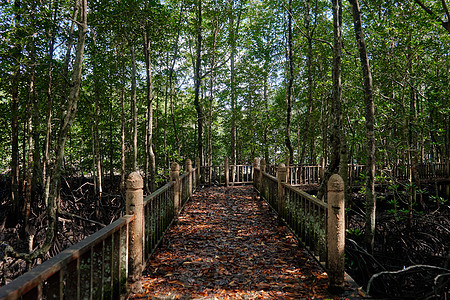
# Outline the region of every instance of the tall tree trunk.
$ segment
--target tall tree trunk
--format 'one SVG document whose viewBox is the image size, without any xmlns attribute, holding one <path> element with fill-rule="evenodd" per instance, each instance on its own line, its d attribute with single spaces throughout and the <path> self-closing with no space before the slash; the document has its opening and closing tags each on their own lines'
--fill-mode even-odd
<svg viewBox="0 0 450 300">
<path fill-rule="evenodd" d="M 303 134 L 303 143 L 300 157 L 299 164 L 303 164 L 306 153 L 307 145 L 309 140 L 310 132 L 310 128 L 311 118 L 313 107 L 313 87 L 312 64 L 312 39 L 308 37 L 307 40 L 308 45 L 307 66 L 307 71 L 308 93 L 308 103 L 307 112 L 305 118 L 305 128 Z M 313 140 L 309 141 L 313 143 Z"/>
<path fill-rule="evenodd" d="M 332 72 L 333 86 L 331 102 L 330 121 L 330 134 L 329 143 L 332 147 L 330 155 L 329 165 L 325 171 L 324 178 L 321 183 L 317 197 L 320 199 L 326 195 L 326 189 L 328 180 L 332 174 L 339 173 L 339 168 L 341 164 L 341 157 L 342 143 L 341 139 L 342 135 L 342 106 L 341 99 L 342 95 L 341 76 L 341 65 L 342 43 L 342 0 L 332 0 L 333 26 L 334 37 L 333 48 L 333 57 Z"/>
<path fill-rule="evenodd" d="M 288 60 L 289 68 L 288 81 L 287 92 L 286 105 L 287 103 L 286 112 L 286 122 L 285 141 L 286 147 L 288 151 L 289 157 L 289 164 L 293 166 L 294 159 L 293 148 L 291 142 L 290 136 L 291 122 L 291 116 L 293 96 L 293 82 L 294 78 L 293 55 L 292 27 L 292 0 L 289 0 L 288 15 Z"/>
<path fill-rule="evenodd" d="M 126 144 L 125 135 L 125 121 L 126 123 L 125 116 L 125 92 L 124 81 L 123 79 L 121 90 L 121 185 L 120 183 L 122 193 L 126 192 L 125 191 L 125 180 L 126 166 L 125 147 L 125 142 Z"/>
<path fill-rule="evenodd" d="M 366 137 L 366 142 L 367 160 L 366 164 L 367 168 L 366 172 L 366 213 L 365 236 L 365 241 L 366 247 L 369 253 L 373 253 L 376 221 L 375 217 L 376 207 L 375 184 L 375 142 L 374 127 L 375 117 L 373 95 L 372 77 L 370 67 L 363 30 L 362 30 L 360 9 L 358 0 L 348 0 L 352 6 L 352 10 L 355 34 L 360 56 L 360 62 L 364 81 L 365 103 Z"/>
<path fill-rule="evenodd" d="M 181 154 L 181 147 L 182 143 L 181 143 L 179 138 L 178 129 L 175 118 L 175 104 L 174 102 L 175 86 L 173 78 L 175 65 L 178 58 L 179 44 L 179 40 L 181 33 L 181 23 L 184 10 L 184 6 L 182 2 L 180 5 L 180 13 L 178 23 L 179 26 L 174 44 L 174 51 L 172 60 L 169 71 L 169 95 L 171 115 L 172 123 L 174 131 L 175 139 L 177 146 L 177 154 L 179 158 Z M 166 115 L 165 119 L 167 119 L 167 101 L 166 99 L 165 114 Z M 167 165 L 169 165 L 168 158 L 167 160 Z M 166 146 L 166 139 L 165 141 L 164 141 Z"/>
<path fill-rule="evenodd" d="M 307 37 L 307 45 L 308 45 L 306 62 L 307 66 L 308 98 L 308 105 L 307 112 L 305 118 L 305 128 L 303 134 L 303 142 L 299 162 L 300 165 L 303 164 L 306 153 L 307 145 L 309 140 L 311 117 L 312 112 L 313 108 L 313 84 L 312 63 L 313 57 L 312 38 L 314 30 L 311 27 L 310 0 L 305 2 L 306 7 L 305 8 L 305 29 Z M 310 141 L 313 142 L 313 140 Z"/>
<path fill-rule="evenodd" d="M 132 148 L 131 167 L 131 171 L 137 171 L 137 159 L 138 155 L 137 154 L 138 150 L 137 145 L 138 125 L 137 108 L 137 80 L 136 61 L 134 45 L 130 44 L 131 61 L 132 65 L 131 76 L 131 108 L 132 130 Z"/>
<path fill-rule="evenodd" d="M 237 139 L 236 116 L 236 99 L 235 76 L 235 62 L 236 42 L 234 26 L 234 0 L 229 0 L 229 10 L 230 44 L 231 48 L 230 61 L 230 83 L 231 117 L 231 162 L 234 167 L 237 163 Z M 234 177 L 234 170 L 232 173 Z M 234 178 L 231 180 L 234 181 Z"/>
<path fill-rule="evenodd" d="M 143 31 L 143 35 L 144 51 L 146 67 L 147 98 L 147 122 L 146 126 L 147 130 L 146 134 L 147 138 L 146 152 L 148 156 L 147 160 L 149 165 L 150 166 L 146 166 L 146 188 L 149 193 L 155 191 L 155 174 L 156 168 L 155 155 L 153 149 L 153 97 L 154 99 L 153 90 L 153 85 L 151 65 L 151 42 L 148 38 L 148 36 L 145 29 Z M 150 187 L 148 184 L 150 181 Z"/>
<path fill-rule="evenodd" d="M 112 188 L 113 181 L 114 177 L 114 158 L 113 137 L 113 126 L 114 122 L 113 117 L 113 97 L 112 92 L 110 92 L 109 99 L 109 151 L 109 166 L 110 188 Z"/>
<path fill-rule="evenodd" d="M 194 79 L 195 89 L 194 105 L 197 113 L 197 131 L 198 135 L 197 142 L 197 153 L 201 163 L 203 163 L 203 110 L 200 101 L 201 72 L 202 46 L 202 0 L 198 0 L 197 3 L 197 40 L 196 58 L 195 65 L 195 75 Z"/>
<path fill-rule="evenodd" d="M 264 79 L 264 102 L 265 106 L 266 122 L 264 125 L 264 134 L 263 138 L 264 146 L 264 157 L 267 164 L 269 163 L 269 146 L 268 135 L 270 124 L 270 110 L 269 106 L 268 87 L 268 79 L 266 76 Z"/>
<path fill-rule="evenodd" d="M 58 136 L 55 152 L 55 161 L 50 182 L 50 191 L 47 203 L 48 228 L 46 232 L 46 238 L 44 243 L 41 248 L 32 254 L 31 259 L 42 256 L 47 253 L 54 241 L 57 231 L 57 213 L 60 208 L 60 188 L 61 174 L 63 166 L 64 154 L 64 149 L 68 134 L 75 118 L 81 83 L 82 63 L 84 52 L 85 41 L 87 30 L 87 0 L 77 0 L 76 5 L 80 13 L 78 20 L 76 21 L 78 28 L 78 38 L 76 47 L 75 58 L 70 83 L 70 87 L 62 114 L 61 125 Z"/>
<path fill-rule="evenodd" d="M 21 61 L 22 51 L 20 43 L 21 35 L 20 31 L 21 13 L 21 0 L 14 0 L 14 9 L 15 13 L 14 18 L 14 27 L 15 43 L 12 50 L 12 56 L 14 61 L 13 66 L 14 69 L 11 81 L 11 93 L 12 97 L 11 112 L 11 185 L 12 209 L 12 214 L 19 220 L 20 210 L 19 187 L 19 100 L 19 89 L 21 73 Z"/>
<path fill-rule="evenodd" d="M 94 86 L 94 120 L 93 124 L 94 150 L 94 160 L 95 186 L 96 194 L 98 195 L 98 199 L 102 198 L 102 173 L 100 151 L 99 131 L 100 113 L 100 107 L 99 103 L 100 99 L 99 83 L 98 72 L 98 64 L 96 63 L 93 68 Z M 97 61 L 97 56 L 96 33 L 94 30 L 93 35 L 94 50 L 93 57 L 94 62 Z"/>
<path fill-rule="evenodd" d="M 217 16 L 214 21 L 215 23 L 213 43 L 211 51 L 212 51 L 211 69 L 210 80 L 210 93 L 209 100 L 208 123 L 208 165 L 212 167 L 213 161 L 213 152 L 212 141 L 213 137 L 212 132 L 213 112 L 214 100 L 214 85 L 215 73 L 214 71 L 216 63 L 216 46 L 218 34 L 220 29 L 219 26 L 219 20 Z"/>
<path fill-rule="evenodd" d="M 51 134 L 51 129 L 53 109 L 52 80 L 53 82 L 53 61 L 55 38 L 55 22 L 58 12 L 59 7 L 56 2 L 53 10 L 52 23 L 49 27 L 47 35 L 49 39 L 48 56 L 49 63 L 48 67 L 47 92 L 47 101 L 46 130 L 46 134 L 45 138 L 43 155 L 42 172 L 42 184 L 45 190 L 45 194 L 48 194 L 48 190 L 47 171 L 49 166 L 49 162 L 51 142 L 50 140 Z"/>
<path fill-rule="evenodd" d="M 27 143 L 28 147 L 27 156 L 27 169 L 25 179 L 25 203 L 24 207 L 25 227 L 27 227 L 31 209 L 33 183 L 35 175 L 33 171 L 37 169 L 33 166 L 38 163 L 34 161 L 35 156 L 34 145 L 36 128 L 35 126 L 37 121 L 35 112 L 37 108 L 37 96 L 35 86 L 35 66 L 36 62 L 35 55 L 35 44 L 34 35 L 32 33 L 30 43 L 30 52 L 29 56 L 30 62 L 30 70 L 29 93 L 29 100 L 27 108 L 27 127 L 28 139 Z M 30 9 L 30 15 L 32 24 L 35 24 L 35 7 L 33 4 Z M 30 250 L 32 252 L 32 246 Z"/>
</svg>

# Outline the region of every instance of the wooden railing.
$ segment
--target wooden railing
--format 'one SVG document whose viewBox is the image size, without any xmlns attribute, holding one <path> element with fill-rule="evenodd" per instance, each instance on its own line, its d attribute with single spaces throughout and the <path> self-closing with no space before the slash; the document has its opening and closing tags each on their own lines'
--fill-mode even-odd
<svg viewBox="0 0 450 300">
<path fill-rule="evenodd" d="M 306 165 L 294 165 L 292 166 L 288 166 L 287 182 L 293 186 L 307 185 L 320 184 L 325 170 L 325 166 L 315 165 L 308 166 Z M 423 180 L 432 179 L 450 179 L 449 164 L 444 162 L 440 162 L 438 163 L 422 163 L 418 165 L 418 170 L 419 179 Z M 387 175 L 398 180 L 409 180 L 411 172 L 411 168 L 409 164 L 403 164 L 405 165 L 383 166 L 377 166 L 376 171 L 377 176 Z M 348 164 L 348 176 L 351 183 L 360 182 L 366 171 L 366 166 L 359 164 Z M 266 166 L 266 173 L 276 177 L 277 175 L 277 166 L 275 165 L 271 164 Z"/>
<path fill-rule="evenodd" d="M 339 175 L 333 175 L 330 179 L 328 187 L 328 196 L 329 204 L 308 194 L 291 185 L 287 177 L 289 168 L 282 164 L 277 168 L 277 178 L 265 172 L 266 167 L 263 163 L 259 168 L 256 160 L 254 166 L 254 186 L 262 198 L 266 200 L 279 217 L 308 249 L 327 269 L 331 285 L 343 287 L 344 277 L 344 268 L 345 226 L 344 222 L 345 218 L 344 195 L 344 184 Z"/>
<path fill-rule="evenodd" d="M 294 187 L 290 184 L 279 180 L 280 178 L 275 177 L 263 171 L 259 168 L 255 168 L 255 182 L 260 178 L 261 183 L 254 183 L 256 188 L 260 194 L 283 220 L 302 242 L 317 258 L 321 263 L 326 264 L 327 242 L 326 244 L 327 218 L 327 212 L 328 204 Z"/>
<path fill-rule="evenodd" d="M 197 186 L 199 177 L 198 168 L 193 169 L 189 159 L 186 164 L 185 172 L 180 178 L 178 164 L 173 164 L 171 171 L 171 181 L 144 199 L 142 195 L 143 181 L 139 174 L 135 172 L 128 177 L 127 186 L 127 211 L 136 213 L 126 215 L 80 242 L 67 249 L 4 286 L 0 288 L 0 299 L 121 299 L 128 291 L 132 272 L 138 272 L 137 277 L 141 275 L 142 268 L 135 268 L 134 265 L 142 265 L 156 248 L 168 228 L 192 194 Z M 139 215 L 134 198 L 140 198 L 141 207 Z M 141 226 L 141 235 L 136 237 L 135 228 Z M 141 220 L 137 219 L 141 214 Z"/>
<path fill-rule="evenodd" d="M 224 165 L 208 166 L 201 166 L 201 183 L 208 185 L 223 185 L 227 186 L 231 185 L 252 184 L 253 182 L 253 165 L 228 165 L 228 160 L 226 157 L 225 160 Z"/>
<path fill-rule="evenodd" d="M 48 260 L 44 262 L 0 289 L 0 299 L 61 299 L 65 298 L 69 299 L 118 299 L 120 294 L 125 293 L 128 273 L 128 264 L 127 260 L 129 224 L 135 217 L 128 215 L 121 218 L 104 228 Z"/>
<path fill-rule="evenodd" d="M 180 178 L 178 164 L 173 164 L 170 172 L 171 181 L 141 201 L 141 221 L 137 220 L 139 213 L 134 202 L 129 203 L 127 190 L 127 214 L 116 221 L 26 273 L 0 289 L 0 299 L 118 299 L 128 291 L 133 272 L 142 271 L 135 266 L 147 260 L 160 242 L 164 234 L 199 184 L 210 184 L 227 185 L 253 183 L 260 194 L 270 205 L 297 236 L 319 260 L 327 265 L 329 272 L 336 274 L 334 263 L 342 258 L 335 260 L 332 253 L 341 253 L 339 245 L 330 247 L 330 238 L 338 235 L 328 233 L 332 230 L 342 229 L 346 227 L 331 225 L 329 219 L 337 219 L 337 214 L 344 211 L 344 207 L 332 206 L 297 189 L 293 185 L 319 183 L 322 176 L 323 166 L 297 166 L 281 169 L 272 165 L 241 165 L 229 166 L 226 158 L 223 166 L 209 166 L 192 168 L 192 163 L 187 159 L 184 173 Z M 420 164 L 419 171 L 421 178 L 449 178 L 449 163 L 436 163 L 434 164 Z M 383 171 L 390 172 L 399 179 L 408 178 L 410 169 L 406 166 Z M 349 170 L 352 178 L 357 178 L 364 170 L 364 165 L 350 165 Z M 133 183 L 134 189 L 130 193 L 142 194 L 142 185 Z M 136 228 L 141 227 L 141 237 L 137 238 L 133 235 Z M 333 198 L 328 191 L 328 200 Z M 137 253 L 141 253 L 139 257 L 135 257 Z M 195 166 L 199 166 L 198 159 Z"/>
</svg>

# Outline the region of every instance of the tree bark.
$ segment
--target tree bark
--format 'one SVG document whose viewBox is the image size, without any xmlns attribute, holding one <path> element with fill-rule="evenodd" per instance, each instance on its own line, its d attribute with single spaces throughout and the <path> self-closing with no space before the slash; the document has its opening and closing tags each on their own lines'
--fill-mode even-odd
<svg viewBox="0 0 450 300">
<path fill-rule="evenodd" d="M 231 54 L 230 55 L 230 91 L 231 113 L 231 161 L 233 166 L 235 166 L 237 162 L 237 139 L 236 116 L 236 99 L 235 76 L 235 58 L 236 46 L 234 24 L 234 11 L 233 7 L 235 1 L 231 0 L 229 2 L 229 22 Z M 234 172 L 232 172 L 232 173 L 234 177 Z M 234 183 L 234 178 L 232 180 Z"/>
<path fill-rule="evenodd" d="M 357 44 L 360 56 L 360 62 L 364 80 L 365 106 L 366 146 L 367 158 L 366 167 L 367 165 L 366 178 L 366 213 L 365 236 L 365 241 L 366 247 L 369 253 L 373 253 L 376 220 L 375 217 L 376 207 L 375 184 L 375 137 L 374 133 L 375 111 L 373 97 L 373 90 L 371 70 L 365 42 L 364 34 L 362 29 L 361 20 L 361 14 L 358 0 L 348 0 L 352 6 L 352 11 L 355 34 Z"/>
<path fill-rule="evenodd" d="M 125 147 L 125 96 L 125 88 L 123 85 L 121 88 L 121 185 L 121 190 L 123 194 L 125 191 L 125 178 L 126 168 Z M 124 82 L 121 83 L 124 84 Z"/>
<path fill-rule="evenodd" d="M 197 140 L 197 153 L 201 163 L 203 162 L 203 110 L 200 101 L 201 72 L 202 46 L 202 0 L 198 0 L 197 3 L 198 7 L 197 8 L 197 47 L 196 51 L 195 72 L 194 83 L 195 87 L 195 91 L 194 104 L 197 114 L 197 131 L 198 135 Z"/>
<path fill-rule="evenodd" d="M 11 93 L 12 97 L 11 110 L 11 185 L 12 209 L 12 213 L 18 220 L 20 215 L 19 183 L 19 100 L 19 90 L 21 71 L 20 60 L 21 62 L 22 51 L 20 43 L 21 37 L 20 37 L 21 7 L 22 4 L 20 0 L 14 0 L 14 29 L 15 43 L 12 50 L 12 56 L 14 61 L 13 68 L 13 74 L 11 80 Z"/>
<path fill-rule="evenodd" d="M 153 149 L 153 97 L 154 99 L 153 90 L 153 85 L 151 65 L 151 41 L 149 40 L 145 27 L 143 33 L 144 53 L 145 57 L 146 69 L 147 99 L 147 122 L 146 126 L 147 130 L 146 134 L 147 138 L 146 150 L 147 156 L 146 176 L 145 185 L 148 193 L 154 192 L 155 188 L 155 174 L 156 166 L 155 155 Z"/>
<path fill-rule="evenodd" d="M 304 163 L 304 159 L 306 155 L 306 151 L 308 142 L 314 143 L 314 140 L 309 141 L 310 131 L 311 116 L 313 108 L 313 83 L 312 64 L 313 56 L 312 39 L 314 32 L 314 28 L 311 29 L 311 14 L 310 12 L 311 8 L 310 4 L 310 0 L 305 1 L 305 29 L 306 33 L 307 45 L 308 45 L 306 62 L 307 68 L 307 76 L 308 88 L 307 86 L 308 94 L 308 106 L 306 115 L 305 120 L 305 128 L 302 136 L 303 142 L 299 162 L 300 165 Z"/>
<path fill-rule="evenodd" d="M 324 178 L 321 183 L 317 197 L 320 199 L 326 195 L 325 190 L 329 179 L 332 174 L 339 173 L 339 168 L 341 164 L 341 152 L 343 147 L 341 139 L 342 135 L 342 108 L 341 99 L 342 95 L 341 76 L 342 35 L 342 0 L 332 0 L 333 26 L 334 37 L 333 46 L 333 53 L 332 74 L 333 86 L 331 102 L 330 121 L 330 131 L 329 143 L 332 147 L 330 155 L 329 165 L 325 171 Z M 340 177 L 344 179 L 344 175 Z"/>
<path fill-rule="evenodd" d="M 25 227 L 27 227 L 31 209 L 33 182 L 33 178 L 35 175 L 34 171 L 36 170 L 35 165 L 38 161 L 34 161 L 35 156 L 34 141 L 39 140 L 35 138 L 37 130 L 36 118 L 37 102 L 37 95 L 35 85 L 35 72 L 36 68 L 35 49 L 35 43 L 34 34 L 31 35 L 29 56 L 30 62 L 30 69 L 29 92 L 29 99 L 27 107 L 27 130 L 28 138 L 27 143 L 28 147 L 27 156 L 27 167 L 25 179 L 25 203 L 24 207 Z M 33 4 L 30 8 L 30 13 L 31 23 L 35 25 L 35 7 Z"/>
<path fill-rule="evenodd" d="M 95 191 L 99 198 L 98 199 L 102 197 L 102 172 L 100 152 L 99 130 L 100 114 L 100 104 L 99 106 L 100 97 L 98 71 L 98 65 L 99 64 L 95 63 L 93 68 L 94 84 L 94 120 L 93 124 L 94 150 L 94 161 L 95 172 L 94 170 L 95 178 Z M 96 33 L 94 30 L 93 35 L 93 44 L 94 42 L 93 58 L 94 62 L 98 61 L 97 56 Z"/>
<path fill-rule="evenodd" d="M 131 108 L 132 130 L 132 148 L 131 167 L 131 171 L 137 171 L 137 159 L 138 155 L 137 154 L 138 150 L 137 145 L 138 125 L 137 110 L 137 80 L 136 61 L 134 45 L 132 45 L 129 40 L 130 45 L 131 61 L 132 65 L 131 76 Z"/>
<path fill-rule="evenodd" d="M 291 142 L 290 136 L 291 122 L 291 116 L 293 96 L 293 82 L 294 78 L 293 55 L 292 27 L 292 0 L 289 0 L 288 15 L 288 58 L 289 70 L 287 91 L 286 105 L 287 103 L 286 112 L 286 122 L 285 141 L 286 147 L 288 151 L 289 157 L 289 164 L 293 166 L 294 159 L 293 148 Z"/>
<path fill-rule="evenodd" d="M 87 0 L 77 0 L 76 5 L 80 13 L 77 23 L 78 29 L 78 37 L 70 85 L 69 93 L 62 114 L 61 123 L 55 151 L 55 162 L 51 177 L 49 197 L 47 203 L 48 228 L 46 232 L 46 238 L 43 245 L 28 258 L 30 259 L 40 257 L 47 253 L 54 241 L 57 231 L 57 214 L 60 207 L 60 185 L 64 156 L 64 149 L 68 134 L 75 118 L 81 83 L 82 63 L 84 52 L 85 41 L 87 30 Z"/>
</svg>

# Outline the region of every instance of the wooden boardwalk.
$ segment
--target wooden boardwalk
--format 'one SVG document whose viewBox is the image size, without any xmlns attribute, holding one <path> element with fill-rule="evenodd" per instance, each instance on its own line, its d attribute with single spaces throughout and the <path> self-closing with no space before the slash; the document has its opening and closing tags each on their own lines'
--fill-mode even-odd
<svg viewBox="0 0 450 300">
<path fill-rule="evenodd" d="M 130 295 L 129 299 L 322 299 L 326 298 L 343 299 L 356 298 L 357 294 L 352 285 L 347 284 L 345 296 L 337 297 L 327 293 L 328 282 L 327 275 L 314 258 L 300 245 L 293 235 L 285 226 L 281 226 L 276 217 L 267 204 L 259 199 L 254 199 L 253 187 L 211 187 L 196 192 L 183 210 L 174 226 L 169 229 L 163 240 L 161 247 L 157 248 L 146 266 L 142 280 L 142 293 Z"/>
</svg>

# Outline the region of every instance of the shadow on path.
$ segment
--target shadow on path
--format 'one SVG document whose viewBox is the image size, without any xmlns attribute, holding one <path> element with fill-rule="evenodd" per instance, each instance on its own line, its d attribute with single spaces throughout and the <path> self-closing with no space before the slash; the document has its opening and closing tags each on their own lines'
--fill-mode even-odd
<svg viewBox="0 0 450 300">
<path fill-rule="evenodd" d="M 129 299 L 327 299 L 340 299 L 327 293 L 327 276 L 318 264 L 298 242 L 289 230 L 284 226 L 280 226 L 276 217 L 265 202 L 252 199 L 253 187 L 212 187 L 197 191 L 179 216 L 177 224 L 169 229 L 164 238 L 162 245 L 155 252 L 148 263 L 143 276 L 143 293 L 131 295 Z"/>
</svg>

